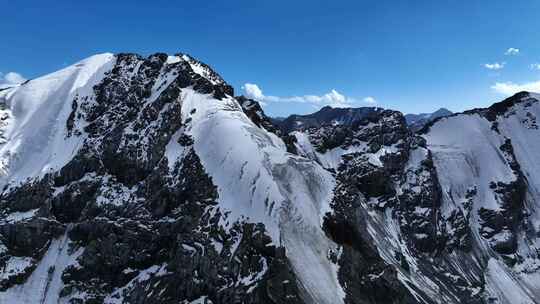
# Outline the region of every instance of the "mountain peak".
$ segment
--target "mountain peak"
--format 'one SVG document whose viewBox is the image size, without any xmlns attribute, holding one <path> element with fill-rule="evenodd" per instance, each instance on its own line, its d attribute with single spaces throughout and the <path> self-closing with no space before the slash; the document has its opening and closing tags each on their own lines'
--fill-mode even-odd
<svg viewBox="0 0 540 304">
<path fill-rule="evenodd" d="M 516 105 L 533 101 L 540 101 L 540 95 L 530 92 L 525 91 L 521 91 L 499 102 L 493 104 L 484 110 L 487 117 L 493 120 L 498 116 L 503 114 L 510 108 Z"/>
<path fill-rule="evenodd" d="M 453 114 L 453 112 L 452 112 L 446 108 L 442 107 L 443 108 L 440 108 L 434 112 L 433 112 L 431 116 L 440 116 L 444 115 L 445 116 Z"/>
</svg>

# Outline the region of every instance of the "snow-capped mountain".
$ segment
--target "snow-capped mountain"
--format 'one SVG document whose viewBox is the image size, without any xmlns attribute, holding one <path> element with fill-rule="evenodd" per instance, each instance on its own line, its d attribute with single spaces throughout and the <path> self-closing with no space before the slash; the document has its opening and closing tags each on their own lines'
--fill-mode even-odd
<svg viewBox="0 0 540 304">
<path fill-rule="evenodd" d="M 56 72 L 0 92 L 0 185 L 0 303 L 539 303 L 540 291 L 538 246 L 540 194 L 540 134 L 535 120 L 540 113 L 540 96 L 523 92 L 491 107 L 431 120 L 418 134 L 411 131 L 402 113 L 378 108 L 344 109 L 325 108 L 311 115 L 290 117 L 278 123 L 266 116 L 257 101 L 235 96 L 232 88 L 210 67 L 185 54 L 155 54 L 145 58 L 135 54 L 99 54 Z"/>
<path fill-rule="evenodd" d="M 428 123 L 440 117 L 450 116 L 454 113 L 445 108 L 441 108 L 436 111 L 432 113 L 409 114 L 405 115 L 406 122 L 413 131 L 418 131 L 424 127 Z"/>
</svg>

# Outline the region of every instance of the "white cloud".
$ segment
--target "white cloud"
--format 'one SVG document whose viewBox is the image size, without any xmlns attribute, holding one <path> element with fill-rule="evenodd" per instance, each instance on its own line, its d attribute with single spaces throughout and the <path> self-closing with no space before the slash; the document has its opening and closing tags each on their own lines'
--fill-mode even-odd
<svg viewBox="0 0 540 304">
<path fill-rule="evenodd" d="M 500 62 L 496 62 L 494 63 L 488 63 L 484 64 L 484 67 L 491 70 L 498 70 L 503 69 L 506 63 L 505 62 L 499 63 Z"/>
<path fill-rule="evenodd" d="M 534 70 L 540 70 L 540 63 L 534 63 L 530 65 L 530 68 Z"/>
<path fill-rule="evenodd" d="M 369 97 L 366 97 L 362 100 L 366 103 L 371 104 L 376 104 L 377 102 L 377 101 L 374 97 L 368 96 Z"/>
<path fill-rule="evenodd" d="M 21 75 L 15 72 L 9 72 L 5 74 L 1 73 L 0 74 L 0 88 L 3 88 L 11 86 L 22 83 L 23 82 L 27 80 Z"/>
<path fill-rule="evenodd" d="M 517 48 L 511 48 L 513 47 L 506 49 L 505 55 L 518 55 L 520 52 L 521 51 Z"/>
<path fill-rule="evenodd" d="M 263 103 L 263 104 L 275 102 L 283 102 L 306 103 L 319 107 L 328 105 L 334 107 L 351 107 L 360 102 L 360 101 L 354 98 L 348 97 L 340 93 L 334 89 L 327 93 L 322 95 L 308 95 L 285 97 L 265 95 L 258 85 L 250 83 L 246 83 L 242 88 L 246 96 L 247 97 Z M 374 97 L 367 97 L 363 99 L 363 103 L 373 104 L 377 102 Z"/>
<path fill-rule="evenodd" d="M 262 95 L 262 90 L 255 84 L 247 83 L 241 88 L 244 90 L 247 97 L 256 100 L 262 100 L 264 97 L 263 93 Z"/>
<path fill-rule="evenodd" d="M 514 83 L 512 82 L 496 83 L 495 85 L 491 86 L 492 89 L 501 94 L 509 96 L 521 91 L 540 92 L 540 81 L 536 81 L 534 82 L 530 82 L 519 84 Z"/>
</svg>

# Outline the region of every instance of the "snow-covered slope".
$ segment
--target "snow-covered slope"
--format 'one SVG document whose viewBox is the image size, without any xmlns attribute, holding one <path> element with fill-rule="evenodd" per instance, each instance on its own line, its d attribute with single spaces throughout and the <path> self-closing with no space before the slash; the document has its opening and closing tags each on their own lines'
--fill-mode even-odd
<svg viewBox="0 0 540 304">
<path fill-rule="evenodd" d="M 48 172 L 57 170 L 63 166 L 75 155 L 84 137 L 67 139 L 66 122 L 72 110 L 72 101 L 76 96 L 82 98 L 93 94 L 92 88 L 102 80 L 105 72 L 109 71 L 114 64 L 115 58 L 113 54 L 101 54 L 89 58 L 57 72 L 48 75 L 28 82 L 22 86 L 0 91 L 0 103 L 4 105 L 3 114 L 7 117 L 0 129 L 3 142 L 0 147 L 0 188 L 9 183 L 13 185 L 30 177 L 38 177 Z"/>
<path fill-rule="evenodd" d="M 470 229 L 473 237 L 473 244 L 481 251 L 486 293 L 490 297 L 497 298 L 502 303 L 536 303 L 540 295 L 540 287 L 537 270 L 540 266 L 538 253 L 538 211 L 540 204 L 538 193 L 538 161 L 540 132 L 536 123 L 536 118 L 540 113 L 540 95 L 525 93 L 521 93 L 487 109 L 482 109 L 438 120 L 424 136 L 433 155 L 443 195 L 442 206 L 443 214 L 448 215 L 456 211 L 469 214 Z"/>
<path fill-rule="evenodd" d="M 244 113 L 237 100 L 231 97 L 219 100 L 198 94 L 191 90 L 186 90 L 182 111 L 184 120 L 190 119 L 185 132 L 193 137 L 195 151 L 200 158 L 204 167 L 218 188 L 220 208 L 231 215 L 226 219 L 231 222 L 246 216 L 249 221 L 264 223 L 269 234 L 275 242 L 285 246 L 288 257 L 298 278 L 316 303 L 340 303 L 343 293 L 337 279 L 337 274 L 333 265 L 326 257 L 326 253 L 336 247 L 324 234 L 320 224 L 325 211 L 328 210 L 333 188 L 333 177 L 317 164 L 286 152 L 286 147 L 280 138 L 262 128 L 258 128 Z"/>
</svg>

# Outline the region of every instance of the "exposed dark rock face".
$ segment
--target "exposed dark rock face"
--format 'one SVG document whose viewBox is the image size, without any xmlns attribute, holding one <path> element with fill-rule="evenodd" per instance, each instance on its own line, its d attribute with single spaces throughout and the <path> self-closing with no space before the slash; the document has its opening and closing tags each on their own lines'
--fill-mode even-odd
<svg viewBox="0 0 540 304">
<path fill-rule="evenodd" d="M 326 216 L 323 226 L 331 238 L 343 247 L 338 262 L 340 267 L 339 274 L 339 279 L 346 288 L 346 303 L 416 303 L 412 295 L 401 283 L 397 277 L 397 273 L 394 267 L 387 264 L 379 254 L 377 247 L 369 232 L 366 223 L 370 220 L 364 205 L 362 207 L 363 195 L 366 191 L 365 186 L 369 191 L 367 195 L 373 194 L 368 185 L 373 186 L 368 183 L 366 184 L 356 179 L 353 172 L 340 170 L 338 174 L 338 184 L 336 188 L 337 195 L 332 202 L 333 213 Z M 384 195 L 386 189 L 382 188 L 377 194 Z M 342 165 L 342 169 L 351 165 L 346 162 Z M 371 177 L 377 179 L 376 175 Z"/>
<path fill-rule="evenodd" d="M 305 129 L 312 127 L 317 128 L 326 125 L 335 124 L 337 123 L 341 125 L 351 125 L 365 118 L 376 116 L 375 114 L 384 110 L 381 108 L 370 107 L 356 108 L 332 108 L 327 106 L 312 114 L 304 115 L 292 115 L 285 119 L 281 120 L 274 120 L 274 123 L 278 125 L 281 130 L 286 134 L 296 130 Z"/>
<path fill-rule="evenodd" d="M 244 96 L 239 96 L 235 98 L 241 106 L 243 111 L 253 122 L 256 126 L 262 127 L 271 132 L 279 136 L 281 135 L 281 131 L 273 124 L 270 118 L 266 116 L 258 102 L 252 99 L 249 99 Z"/>
<path fill-rule="evenodd" d="M 373 237 L 378 237 L 368 231 L 371 219 L 367 209 L 373 209 L 382 212 L 387 209 L 393 209 L 395 218 L 400 219 L 400 227 L 410 247 L 422 251 L 433 252 L 438 244 L 435 217 L 439 199 L 436 179 L 433 182 L 428 159 L 419 167 L 403 175 L 410 151 L 422 144 L 422 139 L 414 137 L 409 131 L 400 112 L 383 111 L 375 115 L 370 115 L 347 129 L 351 132 L 335 144 L 319 151 L 327 151 L 337 147 L 346 148 L 367 143 L 367 153 L 359 152 L 343 155 L 341 163 L 337 169 L 337 184 L 332 205 L 333 213 L 326 215 L 324 226 L 330 237 L 343 246 L 339 261 L 340 269 L 339 276 L 346 288 L 346 303 L 417 303 L 416 299 L 398 278 L 396 267 L 406 272 L 410 271 L 406 259 L 400 252 L 396 252 L 400 265 L 390 265 L 381 256 Z M 404 184 L 415 182 L 414 186 L 421 187 L 420 193 L 416 193 L 408 186 L 403 186 L 402 193 L 398 194 L 397 189 Z M 413 211 L 418 207 L 427 209 L 426 213 L 417 214 Z M 313 143 L 326 142 L 317 136 L 313 136 Z M 373 153 L 379 156 L 379 163 L 373 161 Z M 428 174 L 423 180 L 418 180 L 423 174 Z M 415 238 L 420 233 L 427 237 Z M 327 126 L 333 129 L 346 127 Z M 326 134 L 320 131 L 316 134 Z M 383 154 L 379 151 L 389 151 Z M 411 174 L 415 180 L 411 180 Z"/>
</svg>

